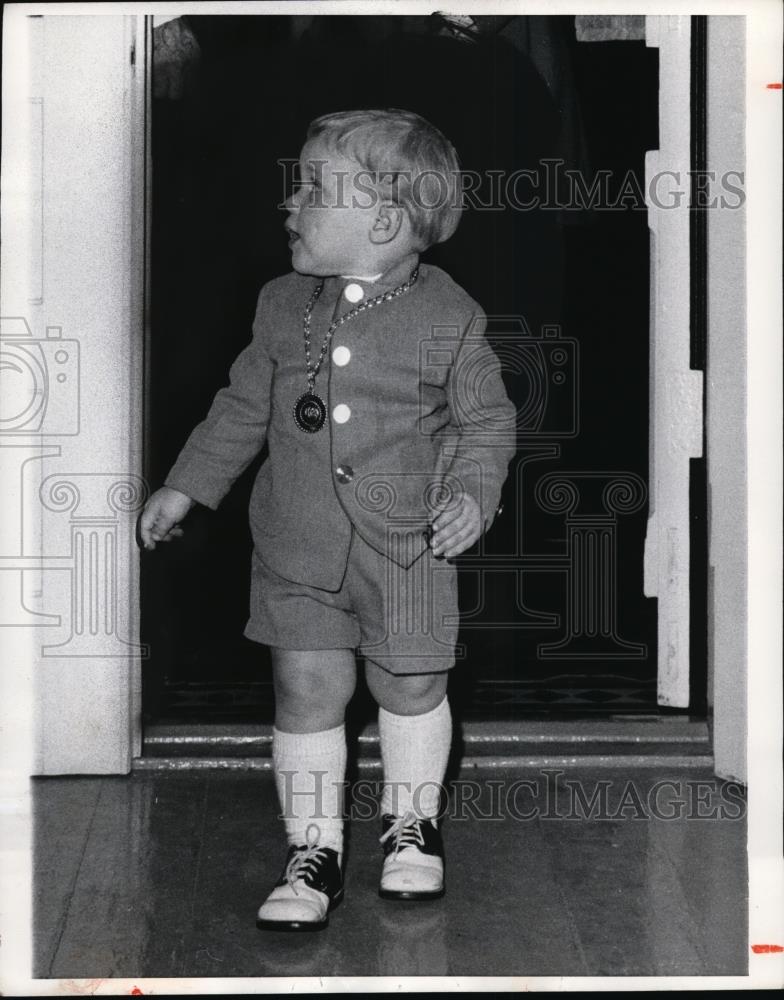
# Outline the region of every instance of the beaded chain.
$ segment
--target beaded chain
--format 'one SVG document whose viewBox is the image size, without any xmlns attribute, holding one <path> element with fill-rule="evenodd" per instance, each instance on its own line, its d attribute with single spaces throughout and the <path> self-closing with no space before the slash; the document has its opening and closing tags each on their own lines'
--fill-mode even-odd
<svg viewBox="0 0 784 1000">
<path fill-rule="evenodd" d="M 311 314 L 316 302 L 321 294 L 324 286 L 323 280 L 318 284 L 305 307 L 303 319 L 303 323 L 307 376 L 309 391 L 313 393 L 316 379 L 328 350 L 332 337 L 337 329 L 346 322 L 364 311 L 377 305 L 391 300 L 409 291 L 417 280 L 419 273 L 419 266 L 417 265 L 406 282 L 393 289 L 360 303 L 331 323 L 325 335 L 317 362 L 313 366 L 311 354 Z"/>
</svg>

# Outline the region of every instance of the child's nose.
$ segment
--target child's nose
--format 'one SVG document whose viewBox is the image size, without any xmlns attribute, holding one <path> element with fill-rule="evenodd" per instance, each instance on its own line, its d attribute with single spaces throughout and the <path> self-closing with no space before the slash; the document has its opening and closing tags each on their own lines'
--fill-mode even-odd
<svg viewBox="0 0 784 1000">
<path fill-rule="evenodd" d="M 299 189 L 295 189 L 286 199 L 284 203 L 285 209 L 291 212 L 297 211 L 299 207 Z"/>
</svg>

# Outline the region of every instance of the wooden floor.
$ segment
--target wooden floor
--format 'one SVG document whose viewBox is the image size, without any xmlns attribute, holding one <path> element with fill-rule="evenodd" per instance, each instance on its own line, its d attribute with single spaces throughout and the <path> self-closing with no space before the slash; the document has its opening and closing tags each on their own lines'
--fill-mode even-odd
<svg viewBox="0 0 784 1000">
<path fill-rule="evenodd" d="M 377 886 L 381 858 L 376 820 L 353 818 L 347 858 L 346 897 L 324 932 L 302 935 L 260 932 L 254 926 L 255 911 L 280 872 L 284 851 L 271 775 L 263 772 L 140 772 L 126 778 L 51 778 L 35 780 L 35 977 L 69 978 L 213 976 L 362 976 L 745 975 L 747 971 L 745 804 L 733 790 L 698 770 L 570 771 L 559 779 L 556 799 L 551 778 L 541 772 L 465 771 L 444 825 L 447 860 L 447 895 L 434 903 L 402 903 L 379 900 Z M 605 816 L 590 818 L 569 781 L 578 782 L 585 800 L 607 783 Z M 461 810 L 454 804 L 458 796 L 475 802 Z"/>
</svg>

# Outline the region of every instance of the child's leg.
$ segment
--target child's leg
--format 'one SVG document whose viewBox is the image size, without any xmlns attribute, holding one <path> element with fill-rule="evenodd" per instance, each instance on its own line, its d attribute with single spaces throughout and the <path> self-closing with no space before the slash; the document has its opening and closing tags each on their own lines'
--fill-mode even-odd
<svg viewBox="0 0 784 1000">
<path fill-rule="evenodd" d="M 447 672 L 438 673 L 394 675 L 368 660 L 366 670 L 366 678 L 370 690 L 379 705 L 379 728 L 385 783 L 382 799 L 382 813 L 400 816 L 412 811 L 423 818 L 436 817 L 439 809 L 440 795 L 451 745 L 452 730 L 451 715 L 446 697 Z"/>
<path fill-rule="evenodd" d="M 319 829 L 319 844 L 333 848 L 340 855 L 342 851 L 342 792 L 345 775 L 346 751 L 344 720 L 346 707 L 354 691 L 356 680 L 356 670 L 353 652 L 347 649 L 304 651 L 272 649 L 273 677 L 276 708 L 273 735 L 273 761 L 279 797 L 289 843 L 299 845 L 306 844 L 308 827 L 315 823 Z"/>
<path fill-rule="evenodd" d="M 437 821 L 441 791 L 451 744 L 451 715 L 446 697 L 447 673 L 432 673 L 417 675 L 394 675 L 369 662 L 367 669 L 368 684 L 379 704 L 379 727 L 385 783 L 382 798 L 382 840 L 385 856 L 379 891 L 382 897 L 392 899 L 424 900 L 437 898 L 444 893 L 443 847 Z"/>
<path fill-rule="evenodd" d="M 273 766 L 289 847 L 285 868 L 278 882 L 258 911 L 257 926 L 267 929 L 315 930 L 327 926 L 328 910 L 342 898 L 342 797 L 346 760 L 344 713 L 355 686 L 355 662 L 351 649 L 305 652 L 272 648 L 276 714 L 273 735 Z"/>
</svg>

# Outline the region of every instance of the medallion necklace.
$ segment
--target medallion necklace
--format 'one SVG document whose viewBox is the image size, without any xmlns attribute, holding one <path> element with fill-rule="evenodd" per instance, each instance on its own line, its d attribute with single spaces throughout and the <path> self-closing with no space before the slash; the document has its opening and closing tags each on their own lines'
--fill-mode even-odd
<svg viewBox="0 0 784 1000">
<path fill-rule="evenodd" d="M 315 433 L 323 427 L 326 420 L 326 406 L 323 400 L 315 391 L 315 383 L 335 331 L 346 322 L 365 311 L 408 292 L 417 280 L 419 273 L 418 264 L 412 272 L 407 281 L 397 287 L 358 304 L 330 324 L 324 338 L 318 358 L 314 365 L 311 354 L 311 315 L 316 302 L 321 294 L 324 286 L 324 279 L 317 285 L 305 307 L 303 318 L 303 329 L 308 390 L 298 398 L 294 406 L 294 418 L 297 425 L 304 432 Z"/>
</svg>

